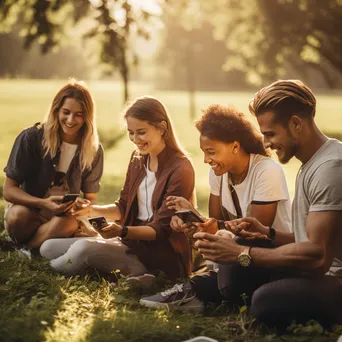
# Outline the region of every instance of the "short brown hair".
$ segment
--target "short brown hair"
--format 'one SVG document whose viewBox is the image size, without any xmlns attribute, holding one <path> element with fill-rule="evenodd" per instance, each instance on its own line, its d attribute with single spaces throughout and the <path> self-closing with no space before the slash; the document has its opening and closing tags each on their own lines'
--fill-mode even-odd
<svg viewBox="0 0 342 342">
<path fill-rule="evenodd" d="M 254 153 L 269 156 L 269 152 L 264 148 L 262 135 L 253 127 L 251 122 L 247 119 L 243 113 L 237 111 L 234 107 L 228 106 L 223 106 L 218 104 L 214 104 L 203 110 L 203 114 L 198 121 L 195 122 L 196 128 L 200 131 L 201 135 L 205 136 L 211 139 L 221 141 L 227 143 L 238 141 L 246 153 Z"/>
<path fill-rule="evenodd" d="M 304 83 L 299 80 L 279 80 L 262 89 L 256 93 L 249 105 L 249 109 L 252 114 L 256 116 L 262 114 L 266 111 L 271 111 L 274 113 L 275 117 L 278 122 L 287 123 L 294 114 L 307 118 L 312 118 L 315 116 L 316 104 L 316 100 L 310 88 L 305 85 Z"/>
</svg>

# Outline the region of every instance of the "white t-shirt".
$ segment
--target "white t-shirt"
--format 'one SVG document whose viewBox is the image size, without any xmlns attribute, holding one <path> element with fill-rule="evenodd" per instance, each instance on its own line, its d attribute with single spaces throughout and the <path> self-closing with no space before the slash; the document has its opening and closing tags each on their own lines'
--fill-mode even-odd
<svg viewBox="0 0 342 342">
<path fill-rule="evenodd" d="M 61 151 L 59 161 L 56 166 L 56 170 L 54 182 L 52 186 L 50 187 L 45 195 L 45 198 L 52 196 L 61 196 L 69 192 L 69 188 L 66 179 L 66 175 L 69 168 L 71 162 L 75 155 L 77 149 L 77 145 L 64 142 L 61 143 L 60 149 Z M 51 212 L 43 209 L 40 212 L 40 214 L 47 219 L 51 219 Z"/>
<path fill-rule="evenodd" d="M 286 232 L 291 232 L 291 204 L 284 173 L 280 165 L 271 158 L 260 155 L 250 154 L 250 159 L 248 173 L 243 182 L 237 185 L 233 186 L 238 197 L 243 217 L 250 216 L 251 210 L 252 202 L 268 202 L 277 201 L 278 203 L 275 218 L 272 227 L 278 230 Z M 211 168 L 209 174 L 210 193 L 216 196 L 220 196 L 220 191 L 221 179 L 223 176 L 222 185 L 222 205 L 229 213 L 236 217 L 237 215 L 231 193 L 228 185 L 229 177 L 229 173 L 226 173 L 222 176 L 216 176 Z"/>
<path fill-rule="evenodd" d="M 293 226 L 296 242 L 304 242 L 308 240 L 306 229 L 306 222 L 307 216 L 310 212 L 327 211 L 342 211 L 342 143 L 335 139 L 329 139 L 300 169 L 297 176 L 295 196 L 293 201 L 292 214 Z M 342 276 L 342 246 L 340 246 L 332 265 L 328 274 Z"/>
<path fill-rule="evenodd" d="M 156 179 L 155 172 L 150 171 L 148 168 L 145 168 L 146 172 L 146 177 L 144 178 L 139 186 L 137 193 L 138 203 L 139 212 L 137 218 L 142 221 L 146 221 L 153 216 L 152 205 L 152 197 L 157 180 Z"/>
<path fill-rule="evenodd" d="M 78 145 L 74 144 L 70 144 L 63 141 L 60 148 L 61 152 L 59 162 L 57 166 L 56 171 L 65 173 L 66 174 L 68 170 L 70 164 L 76 152 L 77 148 Z"/>
<path fill-rule="evenodd" d="M 54 181 L 54 185 L 50 188 L 48 192 L 48 196 L 55 195 L 63 195 L 69 192 L 68 186 L 66 180 L 66 175 L 69 168 L 71 162 L 75 155 L 77 149 L 77 145 L 64 142 L 61 143 L 60 149 L 61 151 L 59 161 L 56 167 L 56 172 Z"/>
</svg>

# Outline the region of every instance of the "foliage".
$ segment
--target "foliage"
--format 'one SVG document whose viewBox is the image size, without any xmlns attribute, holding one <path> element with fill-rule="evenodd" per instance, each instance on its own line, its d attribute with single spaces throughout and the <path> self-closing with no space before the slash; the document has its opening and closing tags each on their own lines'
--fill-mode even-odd
<svg viewBox="0 0 342 342">
<path fill-rule="evenodd" d="M 234 56 L 229 56 L 225 65 L 226 70 L 235 70 L 248 71 L 249 82 L 260 85 L 280 77 L 284 77 L 290 66 L 296 70 L 296 74 L 304 74 L 300 71 L 307 66 L 320 70 L 331 87 L 335 86 L 342 74 L 342 56 L 339 52 L 342 44 L 342 3 L 338 0 L 321 1 L 317 0 L 303 0 L 299 1 L 285 0 L 244 0 L 240 1 L 234 0 L 220 0 L 212 3 L 203 0 L 203 6 L 215 28 L 215 36 L 224 41 L 228 49 L 235 52 Z M 339 72 L 339 77 L 335 75 Z"/>
<path fill-rule="evenodd" d="M 104 130 L 98 130 L 99 138 L 101 142 L 104 149 L 104 150 L 108 150 L 115 147 L 125 134 L 126 133 L 122 130 L 116 130 L 112 128 L 109 130 L 110 129 Z"/>
<path fill-rule="evenodd" d="M 167 84 L 168 88 L 192 90 L 211 89 L 225 89 L 223 90 L 233 89 L 246 88 L 246 83 L 242 72 L 233 71 L 229 72 L 224 72 L 222 67 L 229 51 L 226 48 L 224 42 L 215 40 L 212 33 L 213 29 L 213 25 L 203 14 L 203 8 L 192 5 L 194 2 L 188 2 L 185 8 L 181 6 L 177 6 L 173 3 L 164 5 L 161 19 L 164 25 L 162 33 L 163 36 L 158 56 L 158 63 L 162 70 L 159 84 Z"/>
<path fill-rule="evenodd" d="M 128 88 L 129 72 L 131 67 L 137 64 L 138 58 L 132 47 L 132 39 L 139 37 L 149 38 L 148 25 L 152 16 L 149 12 L 141 8 L 133 9 L 129 0 L 102 0 L 97 2 L 86 0 L 65 1 L 61 0 L 48 1 L 44 0 L 8 0 L 0 2 L 0 31 L 7 32 L 11 31 L 16 23 L 22 29 L 22 33 L 25 37 L 24 44 L 25 48 L 30 48 L 34 42 L 39 42 L 42 53 L 46 53 L 60 46 L 61 42 L 66 37 L 68 28 L 86 20 L 86 30 L 82 33 L 85 39 L 96 38 L 100 49 L 100 61 L 109 67 L 107 73 L 117 69 L 124 83 L 124 102 L 129 98 Z"/>
</svg>

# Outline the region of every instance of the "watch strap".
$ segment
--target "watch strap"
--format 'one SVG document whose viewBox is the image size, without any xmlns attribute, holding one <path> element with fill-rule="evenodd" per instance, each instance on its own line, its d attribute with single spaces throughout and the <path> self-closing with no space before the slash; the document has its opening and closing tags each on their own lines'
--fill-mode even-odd
<svg viewBox="0 0 342 342">
<path fill-rule="evenodd" d="M 225 223 L 225 221 L 223 220 L 217 220 L 218 228 L 220 230 L 226 230 Z"/>
<path fill-rule="evenodd" d="M 128 227 L 124 225 L 122 227 L 122 231 L 120 235 L 121 238 L 125 238 L 127 236 L 128 232 Z"/>
<path fill-rule="evenodd" d="M 269 228 L 268 238 L 272 241 L 274 241 L 276 236 L 276 230 L 274 228 L 270 227 Z"/>
</svg>

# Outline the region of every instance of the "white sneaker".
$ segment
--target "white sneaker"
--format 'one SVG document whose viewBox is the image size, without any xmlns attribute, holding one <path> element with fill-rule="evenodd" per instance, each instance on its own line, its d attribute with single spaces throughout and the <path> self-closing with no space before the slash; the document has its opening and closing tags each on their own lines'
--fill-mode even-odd
<svg viewBox="0 0 342 342">
<path fill-rule="evenodd" d="M 140 305 L 150 308 L 161 309 L 176 310 L 200 313 L 204 311 L 205 306 L 203 302 L 198 299 L 193 291 L 191 286 L 188 282 L 184 284 L 178 284 L 174 285 L 171 289 L 158 293 L 152 296 L 147 297 L 143 297 L 139 302 Z"/>
<path fill-rule="evenodd" d="M 30 249 L 28 248 L 22 247 L 24 248 L 18 249 L 16 250 L 18 255 L 23 258 L 25 258 L 31 260 L 32 258 L 32 254 Z"/>
</svg>

